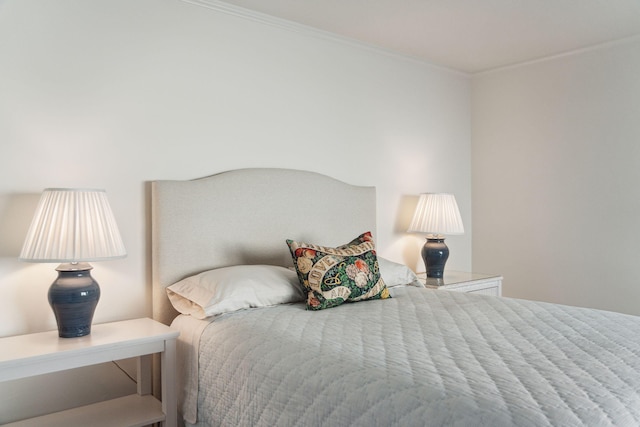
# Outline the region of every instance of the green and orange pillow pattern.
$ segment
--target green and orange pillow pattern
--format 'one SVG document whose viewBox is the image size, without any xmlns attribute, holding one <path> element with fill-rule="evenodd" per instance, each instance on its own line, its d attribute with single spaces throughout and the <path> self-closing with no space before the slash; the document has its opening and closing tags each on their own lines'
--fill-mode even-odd
<svg viewBox="0 0 640 427">
<path fill-rule="evenodd" d="M 353 302 L 374 299 L 383 299 L 390 298 L 389 292 L 381 276 L 374 243 L 371 232 L 366 232 L 344 245 L 335 248 L 306 243 L 287 240 L 297 274 L 300 282 L 307 292 L 307 310 L 319 310 L 334 307 L 346 302 Z"/>
</svg>

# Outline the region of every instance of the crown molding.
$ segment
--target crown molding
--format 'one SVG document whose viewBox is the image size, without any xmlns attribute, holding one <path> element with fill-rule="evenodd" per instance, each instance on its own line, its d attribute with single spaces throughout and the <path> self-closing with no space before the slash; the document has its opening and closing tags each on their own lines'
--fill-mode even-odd
<svg viewBox="0 0 640 427">
<path fill-rule="evenodd" d="M 214 10 L 221 13 L 238 17 L 285 30 L 362 49 L 422 65 L 459 75 L 467 77 L 472 75 L 462 71 L 439 65 L 417 57 L 405 54 L 350 38 L 302 24 L 231 4 L 218 0 L 181 0 L 184 2 Z"/>
<path fill-rule="evenodd" d="M 605 49 L 613 48 L 617 46 L 640 41 L 640 34 L 631 36 L 582 48 L 575 49 L 564 52 L 535 59 L 507 65 L 493 68 L 486 70 L 477 72 L 471 75 L 473 77 L 478 77 L 525 67 L 533 65 L 552 61 L 564 58 L 578 55 Z"/>
</svg>

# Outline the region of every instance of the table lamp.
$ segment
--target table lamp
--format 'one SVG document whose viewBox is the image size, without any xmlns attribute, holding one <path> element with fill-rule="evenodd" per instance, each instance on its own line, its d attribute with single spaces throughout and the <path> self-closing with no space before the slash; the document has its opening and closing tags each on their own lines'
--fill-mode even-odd
<svg viewBox="0 0 640 427">
<path fill-rule="evenodd" d="M 421 194 L 412 220 L 408 232 L 427 233 L 426 241 L 421 253 L 426 269 L 427 277 L 442 278 L 446 262 L 449 256 L 449 250 L 444 242 L 446 234 L 450 235 L 463 234 L 464 229 L 459 210 L 454 195 L 443 193 L 427 193 Z"/>
<path fill-rule="evenodd" d="M 89 272 L 93 267 L 87 262 L 122 258 L 126 256 L 126 251 L 104 190 L 50 188 L 43 191 L 20 255 L 20 260 L 30 262 L 62 262 L 56 269 L 59 275 L 48 290 L 48 299 L 56 318 L 59 336 L 64 338 L 79 337 L 90 334 L 93 315 L 100 296 L 100 288 Z"/>
</svg>

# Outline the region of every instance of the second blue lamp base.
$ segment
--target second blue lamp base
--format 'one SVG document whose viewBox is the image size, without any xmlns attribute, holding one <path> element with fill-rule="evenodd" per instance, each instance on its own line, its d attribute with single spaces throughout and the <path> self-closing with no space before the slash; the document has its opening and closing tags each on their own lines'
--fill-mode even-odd
<svg viewBox="0 0 640 427">
<path fill-rule="evenodd" d="M 444 242 L 444 238 L 427 238 L 421 252 L 426 269 L 427 277 L 436 278 L 442 278 L 444 273 L 444 268 L 449 255 L 449 250 L 447 246 Z"/>
</svg>

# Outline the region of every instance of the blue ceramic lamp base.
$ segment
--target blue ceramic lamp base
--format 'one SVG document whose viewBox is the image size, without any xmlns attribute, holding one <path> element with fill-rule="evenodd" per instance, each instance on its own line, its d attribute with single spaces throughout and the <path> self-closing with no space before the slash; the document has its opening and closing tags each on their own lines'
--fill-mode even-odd
<svg viewBox="0 0 640 427">
<path fill-rule="evenodd" d="M 449 250 L 447 246 L 444 242 L 444 237 L 437 236 L 433 238 L 427 237 L 425 244 L 422 249 L 421 254 L 426 267 L 427 277 L 434 278 L 442 278 L 444 273 L 444 268 L 449 255 Z"/>
<path fill-rule="evenodd" d="M 48 296 L 49 302 L 55 315 L 60 337 L 65 338 L 81 337 L 90 334 L 93 316 L 100 296 L 100 289 L 97 282 L 93 279 L 90 273 L 92 267 L 87 263 L 73 263 L 69 264 L 62 264 L 56 268 L 59 277 L 54 281 L 49 289 Z"/>
</svg>

